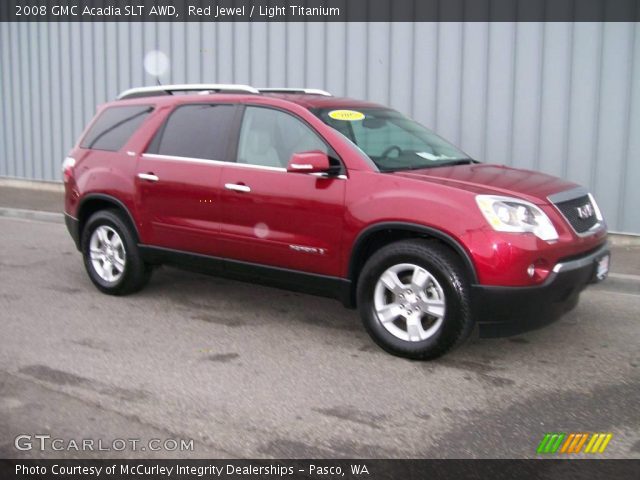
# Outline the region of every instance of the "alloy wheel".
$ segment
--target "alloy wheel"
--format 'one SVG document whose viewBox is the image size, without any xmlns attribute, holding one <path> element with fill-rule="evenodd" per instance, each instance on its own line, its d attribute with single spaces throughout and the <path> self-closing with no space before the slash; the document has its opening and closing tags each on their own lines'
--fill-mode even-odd
<svg viewBox="0 0 640 480">
<path fill-rule="evenodd" d="M 433 275 L 423 267 L 408 263 L 394 265 L 384 271 L 377 281 L 374 292 L 374 309 L 378 319 L 387 331 L 398 338 L 407 341 L 414 342 L 426 340 L 435 334 L 442 324 L 446 312 L 445 295 L 441 285 Z"/>
<path fill-rule="evenodd" d="M 109 283 L 115 283 L 120 279 L 124 272 L 126 264 L 126 251 L 122 240 L 119 234 L 111 227 L 105 225 L 101 225 L 94 230 L 91 236 L 89 246 L 89 252 L 92 266 L 95 271 L 102 280 Z"/>
</svg>

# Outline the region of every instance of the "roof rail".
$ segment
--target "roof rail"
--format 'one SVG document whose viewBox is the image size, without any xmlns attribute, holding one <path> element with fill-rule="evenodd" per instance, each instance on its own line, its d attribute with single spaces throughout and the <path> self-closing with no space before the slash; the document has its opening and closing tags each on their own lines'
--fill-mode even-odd
<svg viewBox="0 0 640 480">
<path fill-rule="evenodd" d="M 312 94 L 326 96 L 332 96 L 331 93 L 320 89 L 308 88 L 258 88 L 257 90 L 262 93 L 295 93 Z"/>
<path fill-rule="evenodd" d="M 235 84 L 176 84 L 172 85 L 163 85 L 133 88 L 124 91 L 116 98 L 119 100 L 130 98 L 164 95 L 171 95 L 175 92 L 190 92 L 188 91 L 203 92 L 211 91 L 218 92 L 236 92 L 259 94 L 259 90 L 247 85 Z"/>
</svg>

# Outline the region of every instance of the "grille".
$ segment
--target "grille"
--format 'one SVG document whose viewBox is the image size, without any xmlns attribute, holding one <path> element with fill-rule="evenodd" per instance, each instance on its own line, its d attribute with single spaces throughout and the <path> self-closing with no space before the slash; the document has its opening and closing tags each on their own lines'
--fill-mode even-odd
<svg viewBox="0 0 640 480">
<path fill-rule="evenodd" d="M 564 216 L 577 233 L 584 233 L 598 223 L 598 220 L 595 211 L 595 207 L 592 203 L 588 195 L 584 195 L 573 199 L 556 203 L 556 206 Z M 579 216 L 578 211 L 579 207 L 583 207 L 588 204 L 592 207 L 593 214 L 587 218 L 584 219 Z"/>
</svg>

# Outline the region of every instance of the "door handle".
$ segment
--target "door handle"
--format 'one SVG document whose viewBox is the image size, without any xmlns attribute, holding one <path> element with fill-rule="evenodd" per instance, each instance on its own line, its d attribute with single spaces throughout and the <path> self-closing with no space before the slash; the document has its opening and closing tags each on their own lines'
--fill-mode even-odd
<svg viewBox="0 0 640 480">
<path fill-rule="evenodd" d="M 146 180 L 151 182 L 155 182 L 159 181 L 159 177 L 151 173 L 138 173 L 137 175 L 139 179 Z"/>
<path fill-rule="evenodd" d="M 225 186 L 226 189 L 241 192 L 249 193 L 251 190 L 250 186 L 239 184 L 226 183 Z"/>
</svg>

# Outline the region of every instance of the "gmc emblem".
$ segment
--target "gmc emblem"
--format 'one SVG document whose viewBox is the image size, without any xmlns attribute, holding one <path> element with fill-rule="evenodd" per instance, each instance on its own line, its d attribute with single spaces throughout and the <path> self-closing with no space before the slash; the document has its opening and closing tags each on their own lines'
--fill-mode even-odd
<svg viewBox="0 0 640 480">
<path fill-rule="evenodd" d="M 589 203 L 582 206 L 575 208 L 577 209 L 578 217 L 583 220 L 590 218 L 594 213 L 594 209 L 590 203 Z"/>
</svg>

